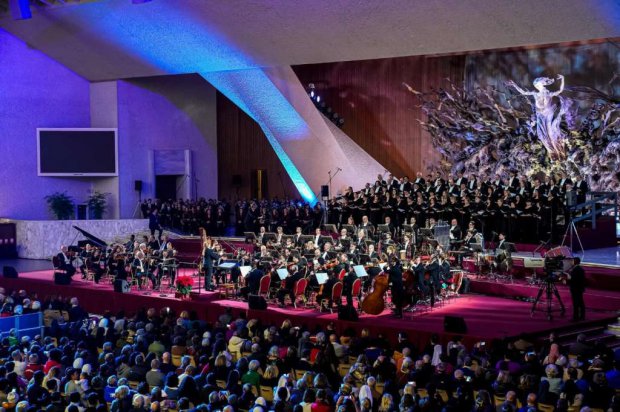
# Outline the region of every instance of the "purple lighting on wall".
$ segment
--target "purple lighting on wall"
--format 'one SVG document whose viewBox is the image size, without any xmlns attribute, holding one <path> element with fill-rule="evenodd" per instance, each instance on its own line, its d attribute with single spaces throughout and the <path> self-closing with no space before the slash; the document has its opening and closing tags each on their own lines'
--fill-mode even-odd
<svg viewBox="0 0 620 412">
<path fill-rule="evenodd" d="M 30 8 L 30 0 L 9 0 L 9 6 L 13 19 L 17 20 L 26 19 L 30 19 L 32 16 Z"/>
</svg>

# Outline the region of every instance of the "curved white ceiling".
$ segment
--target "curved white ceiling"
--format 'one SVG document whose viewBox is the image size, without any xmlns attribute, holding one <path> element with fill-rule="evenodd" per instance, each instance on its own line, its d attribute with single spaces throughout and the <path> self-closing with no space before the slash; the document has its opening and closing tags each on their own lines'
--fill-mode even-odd
<svg viewBox="0 0 620 412">
<path fill-rule="evenodd" d="M 34 10 L 30 20 L 12 20 L 8 15 L 0 20 L 0 26 L 91 81 L 176 73 L 215 71 L 426 54 L 437 54 L 614 37 L 620 37 L 620 2 L 615 0 L 264 0 L 155 0 L 142 4 L 132 4 L 131 0 L 103 0 Z"/>
</svg>

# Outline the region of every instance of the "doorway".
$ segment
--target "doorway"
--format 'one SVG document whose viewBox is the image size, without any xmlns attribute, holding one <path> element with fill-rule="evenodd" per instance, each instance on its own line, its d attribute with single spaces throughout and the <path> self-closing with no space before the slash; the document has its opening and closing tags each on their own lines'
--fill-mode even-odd
<svg viewBox="0 0 620 412">
<path fill-rule="evenodd" d="M 166 200 L 171 199 L 176 200 L 178 197 L 177 189 L 178 185 L 178 179 L 183 177 L 181 175 L 157 175 L 155 181 L 155 198 L 162 200 Z"/>
</svg>

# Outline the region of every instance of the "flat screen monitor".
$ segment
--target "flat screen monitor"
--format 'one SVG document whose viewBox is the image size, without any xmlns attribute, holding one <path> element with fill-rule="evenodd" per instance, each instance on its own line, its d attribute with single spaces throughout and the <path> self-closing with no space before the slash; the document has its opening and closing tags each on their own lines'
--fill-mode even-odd
<svg viewBox="0 0 620 412">
<path fill-rule="evenodd" d="M 118 148 L 117 129 L 111 128 L 37 128 L 37 160 L 39 176 L 118 176 Z"/>
</svg>

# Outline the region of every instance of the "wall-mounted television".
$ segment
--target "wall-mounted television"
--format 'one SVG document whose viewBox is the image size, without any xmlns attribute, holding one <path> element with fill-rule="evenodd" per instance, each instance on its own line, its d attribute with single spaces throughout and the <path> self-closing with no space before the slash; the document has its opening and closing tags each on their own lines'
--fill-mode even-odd
<svg viewBox="0 0 620 412">
<path fill-rule="evenodd" d="M 37 128 L 37 148 L 38 176 L 118 176 L 118 146 L 117 129 L 113 128 Z"/>
</svg>

